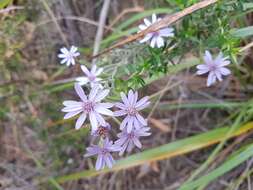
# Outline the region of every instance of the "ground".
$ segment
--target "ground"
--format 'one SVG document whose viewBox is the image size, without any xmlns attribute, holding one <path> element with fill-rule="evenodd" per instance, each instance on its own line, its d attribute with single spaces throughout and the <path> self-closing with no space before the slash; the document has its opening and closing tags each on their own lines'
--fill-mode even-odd
<svg viewBox="0 0 253 190">
<path fill-rule="evenodd" d="M 14 7 L 19 5 L 20 9 L 0 15 L 0 19 L 4 23 L 0 28 L 0 50 L 3 54 L 0 63 L 0 117 L 1 121 L 0 136 L 0 189 L 15 190 L 56 189 L 48 180 L 49 176 L 58 176 L 91 168 L 95 160 L 83 158 L 85 147 L 89 145 L 91 139 L 88 134 L 86 129 L 76 132 L 73 127 L 74 121 L 62 122 L 63 114 L 59 111 L 62 107 L 62 101 L 75 96 L 71 86 L 64 87 L 64 91 L 51 85 L 61 83 L 81 74 L 77 65 L 71 69 L 67 69 L 60 65 L 57 56 L 59 48 L 65 45 L 65 40 L 70 44 L 74 44 L 82 48 L 83 60 L 90 54 L 96 33 L 96 27 L 102 5 L 101 1 L 86 0 L 82 1 L 71 0 L 67 1 L 60 0 L 52 1 L 46 5 L 39 1 L 14 1 Z M 141 90 L 140 95 L 151 95 L 162 90 L 168 85 L 174 87 L 167 90 L 153 114 L 149 116 L 152 135 L 147 138 L 143 139 L 144 150 L 178 140 L 222 126 L 225 119 L 233 113 L 234 109 L 176 109 L 171 110 L 165 105 L 212 101 L 218 103 L 224 100 L 229 101 L 244 100 L 249 99 L 253 88 L 249 89 L 244 88 L 237 77 L 231 76 L 222 83 L 212 88 L 206 88 L 202 78 L 195 76 L 191 70 L 185 70 L 175 75 L 166 76 Z M 87 179 L 83 179 L 62 184 L 63 188 L 67 190 L 104 189 L 108 190 L 119 189 L 126 190 L 130 189 L 149 190 L 164 189 L 168 190 L 177 189 L 181 183 L 187 179 L 192 171 L 205 161 L 215 146 L 213 146 L 170 159 L 150 163 L 126 170 L 101 175 Z M 106 25 L 110 26 L 116 17 L 125 10 L 126 12 L 118 22 L 128 19 L 137 12 L 156 6 L 162 6 L 163 1 L 140 1 L 134 0 L 122 1 L 112 0 Z M 229 183 L 252 165 L 252 159 L 209 185 L 206 189 L 211 190 L 222 190 L 228 187 Z M 239 148 L 238 142 L 242 142 L 240 146 L 252 141 L 252 134 L 247 134 L 228 141 L 218 160 L 212 166 L 222 162 L 233 149 Z M 252 63 L 252 56 L 246 57 L 248 63 Z M 238 188 L 246 190 L 247 182 Z M 88 21 L 79 21 L 75 19 L 85 17 Z M 109 35 L 111 31 L 105 30 L 105 36 Z M 228 120 L 224 124 L 228 125 L 232 123 Z M 252 14 L 248 21 L 252 23 Z M 179 85 L 174 85 L 177 81 L 181 81 Z M 115 124 L 114 128 L 115 134 L 117 125 Z M 91 25 L 89 21 L 94 21 Z M 146 111 L 146 115 L 150 114 Z"/>
</svg>

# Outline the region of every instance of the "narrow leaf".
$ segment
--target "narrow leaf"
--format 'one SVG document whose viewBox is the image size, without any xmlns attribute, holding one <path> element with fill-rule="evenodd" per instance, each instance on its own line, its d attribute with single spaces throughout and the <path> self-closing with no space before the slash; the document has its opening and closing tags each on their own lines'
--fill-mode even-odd
<svg viewBox="0 0 253 190">
<path fill-rule="evenodd" d="M 221 141 L 226 135 L 229 130 L 229 127 L 225 127 L 217 129 L 201 134 L 181 140 L 163 145 L 158 147 L 141 152 L 128 157 L 118 161 L 117 162 L 112 169 L 106 169 L 99 171 L 91 170 L 87 170 L 64 176 L 56 178 L 56 182 L 62 183 L 68 181 L 95 176 L 104 173 L 126 169 L 140 165 L 146 163 L 153 161 L 171 158 L 180 155 L 200 149 L 217 143 Z M 236 130 L 228 137 L 230 138 L 235 137 L 247 132 L 253 128 L 253 121 Z"/>
</svg>

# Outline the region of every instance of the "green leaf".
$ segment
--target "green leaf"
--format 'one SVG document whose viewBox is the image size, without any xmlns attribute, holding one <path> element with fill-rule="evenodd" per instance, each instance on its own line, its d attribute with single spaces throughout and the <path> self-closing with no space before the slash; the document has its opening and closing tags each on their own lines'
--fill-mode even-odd
<svg viewBox="0 0 253 190">
<path fill-rule="evenodd" d="M 234 168 L 238 166 L 253 156 L 253 144 L 251 144 L 243 151 L 238 154 L 234 155 L 233 157 L 228 160 L 223 164 L 208 174 L 203 176 L 192 182 L 188 184 L 186 184 L 186 187 L 179 189 L 182 190 L 193 190 L 200 186 L 200 185 L 205 184 L 205 185 L 216 179 L 224 174 L 228 172 Z"/>
<path fill-rule="evenodd" d="M 249 9 L 253 9 L 253 3 L 243 3 L 243 9 L 245 10 Z"/>
<path fill-rule="evenodd" d="M 249 26 L 247 27 L 246 27 L 238 29 L 233 29 L 231 32 L 232 35 L 239 38 L 245 38 L 250 36 L 253 35 L 253 26 Z"/>
<path fill-rule="evenodd" d="M 179 64 L 175 65 L 170 65 L 168 66 L 166 75 L 162 73 L 160 74 L 154 75 L 151 77 L 146 78 L 145 80 L 145 84 L 147 85 L 166 76 L 168 75 L 175 74 L 185 69 L 190 68 L 198 64 L 199 64 L 200 60 L 198 58 L 194 57 L 190 57 L 184 60 Z"/>
<path fill-rule="evenodd" d="M 63 176 L 56 178 L 57 182 L 61 183 L 73 180 L 95 176 L 104 173 L 126 169 L 140 165 L 146 163 L 153 161 L 171 158 L 180 155 L 194 151 L 214 144 L 219 142 L 223 140 L 223 139 L 227 134 L 230 128 L 228 127 L 224 127 L 207 132 L 203 134 L 198 135 L 174 142 L 170 143 L 151 149 L 130 156 L 126 158 L 120 160 L 116 162 L 116 163 L 112 169 L 106 169 L 98 171 L 93 170 L 87 170 Z M 229 137 L 230 138 L 240 135 L 247 132 L 253 128 L 253 122 L 251 122 L 235 130 Z"/>
<path fill-rule="evenodd" d="M 209 108 L 226 109 L 232 109 L 237 108 L 241 106 L 245 105 L 245 102 L 210 102 L 204 102 L 188 103 L 176 104 L 172 104 L 165 102 L 158 104 L 157 109 L 160 110 L 166 110 L 183 109 L 194 109 Z"/>
<path fill-rule="evenodd" d="M 4 8 L 5 7 L 9 4 L 12 3 L 12 0 L 0 0 L 0 9 Z"/>
</svg>

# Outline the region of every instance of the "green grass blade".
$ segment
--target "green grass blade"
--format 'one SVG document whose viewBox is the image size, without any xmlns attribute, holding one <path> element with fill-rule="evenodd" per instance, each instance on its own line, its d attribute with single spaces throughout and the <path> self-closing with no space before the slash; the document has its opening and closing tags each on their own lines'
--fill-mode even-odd
<svg viewBox="0 0 253 190">
<path fill-rule="evenodd" d="M 202 177 L 201 177 L 194 181 L 186 185 L 188 186 L 185 187 L 181 189 L 183 190 L 193 190 L 202 185 L 203 184 L 208 184 L 212 181 L 214 180 L 238 166 L 253 156 L 253 144 L 251 144 L 245 150 L 234 156 L 228 160 L 226 162 L 216 169 L 212 171 L 208 174 Z"/>
<path fill-rule="evenodd" d="M 232 35 L 239 38 L 245 38 L 253 35 L 253 26 L 250 26 L 246 27 L 238 29 L 233 29 L 231 32 Z"/>
<path fill-rule="evenodd" d="M 227 134 L 230 129 L 228 126 L 223 128 L 215 129 L 215 130 L 181 140 L 163 145 L 152 149 L 147 150 L 137 154 L 132 155 L 124 159 L 117 161 L 113 168 L 109 170 L 110 169 L 106 169 L 99 171 L 91 170 L 87 170 L 63 176 L 56 178 L 57 182 L 61 183 L 73 180 L 95 176 L 100 174 L 129 168 L 153 161 L 171 158 L 180 155 L 194 151 L 214 144 L 219 142 L 223 140 L 223 139 Z M 230 138 L 240 135 L 249 131 L 253 129 L 253 122 L 250 122 L 234 131 L 229 137 Z"/>
<path fill-rule="evenodd" d="M 225 109 L 232 109 L 237 108 L 241 106 L 245 105 L 245 102 L 204 102 L 188 103 L 176 104 L 172 104 L 164 102 L 165 103 L 162 103 L 158 104 L 158 108 L 156 109 L 163 110 L 167 110 L 184 109 L 197 109 L 208 108 Z"/>
<path fill-rule="evenodd" d="M 12 3 L 12 0 L 0 0 L 0 9 L 1 9 L 8 5 L 8 4 Z"/>
</svg>

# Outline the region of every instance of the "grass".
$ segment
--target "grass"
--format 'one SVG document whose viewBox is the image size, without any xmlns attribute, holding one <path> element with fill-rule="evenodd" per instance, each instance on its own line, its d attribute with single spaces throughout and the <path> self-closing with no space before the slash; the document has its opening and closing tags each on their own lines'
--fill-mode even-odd
<svg viewBox="0 0 253 190">
<path fill-rule="evenodd" d="M 227 189 L 243 188 L 247 180 L 251 177 L 252 169 L 245 167 L 245 163 L 253 157 L 253 146 L 250 140 L 253 125 L 252 120 L 253 112 L 252 91 L 252 68 L 247 66 L 253 61 L 250 52 L 252 47 L 253 23 L 245 16 L 253 13 L 253 4 L 249 1 L 242 1 L 242 5 L 235 1 L 220 1 L 215 5 L 187 16 L 175 24 L 176 37 L 167 42 L 165 49 L 154 50 L 138 43 L 129 44 L 105 54 L 98 59 L 98 64 L 104 67 L 103 79 L 110 81 L 111 94 L 107 101 L 119 101 L 119 91 L 126 91 L 131 88 L 140 91 L 140 96 L 149 94 L 153 105 L 144 112 L 148 115 L 155 105 L 155 111 L 151 116 L 157 119 L 172 130 L 168 134 L 152 128 L 153 135 L 145 140 L 145 150 L 126 156 L 118 161 L 111 170 L 107 169 L 95 171 L 91 163 L 92 159 L 83 160 L 82 156 L 90 142 L 88 125 L 79 131 L 73 129 L 75 118 L 68 120 L 63 120 L 60 112 L 62 100 L 73 99 L 73 77 L 80 75 L 79 66 L 72 68 L 66 68 L 57 63 L 55 54 L 60 41 L 67 44 L 70 35 L 62 22 L 57 20 L 56 13 L 50 1 L 42 0 L 36 4 L 41 12 L 45 11 L 49 19 L 53 20 L 53 25 L 43 26 L 52 29 L 53 37 L 48 33 L 39 35 L 31 30 L 37 21 L 29 15 L 29 8 L 8 13 L 1 17 L 0 25 L 0 119 L 4 127 L 0 131 L 0 140 L 3 135 L 3 147 L 11 147 L 15 149 L 14 167 L 18 168 L 23 164 L 33 169 L 36 174 L 32 179 L 41 189 L 71 189 L 70 181 L 78 187 L 76 180 L 85 179 L 86 187 L 94 188 L 94 181 L 98 183 L 99 177 L 94 176 L 107 176 L 106 185 L 112 180 L 122 181 L 121 176 L 128 175 L 121 170 L 126 170 L 136 177 L 136 171 L 133 167 L 142 168 L 142 164 L 147 164 L 159 161 L 160 172 L 157 176 L 164 175 L 172 168 L 166 168 L 166 160 L 180 159 L 183 154 L 189 159 L 192 152 L 198 153 L 201 161 L 193 159 L 196 164 L 195 170 L 191 168 L 186 168 L 186 175 L 174 170 L 176 176 L 185 176 L 177 188 L 181 190 L 205 189 L 212 183 L 218 186 L 217 179 L 224 178 L 236 170 L 244 169 L 240 175 L 231 177 L 228 181 Z M 114 25 L 113 32 L 107 33 L 100 45 L 104 49 L 138 31 L 137 27 L 145 17 L 149 17 L 152 13 L 171 14 L 198 1 L 174 1 L 149 1 L 145 3 L 149 5 L 143 12 L 129 15 Z M 235 75 L 211 88 L 205 88 L 205 79 L 195 76 L 195 66 L 203 62 L 202 56 L 204 49 L 210 49 L 216 52 L 220 49 L 232 59 L 231 69 Z M 233 142 L 249 133 L 243 142 L 239 142 L 225 158 L 222 152 L 231 146 L 229 142 Z M 38 80 L 33 78 L 31 74 L 35 69 L 47 75 L 46 79 Z M 15 6 L 15 2 L 5 0 L 0 2 L 0 10 L 8 5 Z M 5 154 L 3 162 L 12 163 L 11 155 Z M 29 184 L 29 180 L 22 176 L 10 176 L 14 179 L 22 179 Z M 87 52 L 92 52 L 92 44 L 81 48 Z M 30 159 L 23 161 L 16 152 L 20 152 Z M 149 188 L 143 179 L 135 179 L 142 183 L 144 187 Z M 117 121 L 112 122 L 114 127 L 113 134 L 117 131 Z M 48 47 L 56 48 L 54 52 L 49 53 Z M 51 44 L 40 42 L 48 38 Z M 44 49 L 47 54 L 39 58 Z M 26 5 L 26 1 L 20 1 L 21 6 Z M 114 18 L 108 18 L 109 25 Z M 147 173 L 146 178 L 153 178 Z M 100 10 L 98 2 L 96 9 Z M 68 160 L 74 160 L 71 165 Z M 109 172 L 113 175 L 103 175 Z M 219 158 L 223 162 L 216 162 Z"/>
</svg>

